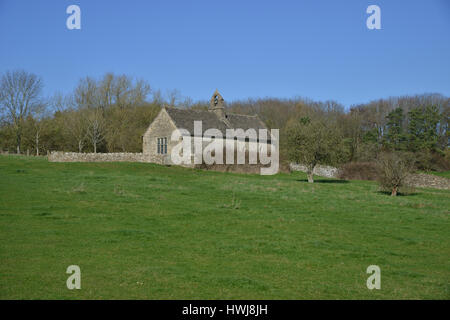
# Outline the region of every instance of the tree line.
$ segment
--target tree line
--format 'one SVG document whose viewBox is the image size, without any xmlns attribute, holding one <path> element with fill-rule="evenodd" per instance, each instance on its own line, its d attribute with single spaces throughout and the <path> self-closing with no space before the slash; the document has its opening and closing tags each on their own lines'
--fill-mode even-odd
<svg viewBox="0 0 450 320">
<path fill-rule="evenodd" d="M 23 153 L 27 150 L 36 155 L 44 154 L 49 150 L 85 152 L 142 152 L 142 135 L 164 104 L 182 108 L 207 109 L 209 105 L 207 100 L 196 102 L 174 90 L 164 94 L 150 87 L 147 81 L 133 78 L 129 76 L 107 73 L 98 79 L 90 77 L 82 78 L 70 94 L 57 93 L 48 98 L 42 97 L 43 79 L 36 75 L 22 70 L 5 71 L 0 80 L 0 149 L 8 152 Z M 247 114 L 258 114 L 268 127 L 280 129 L 280 157 L 288 161 L 295 160 L 312 165 L 368 161 L 375 159 L 379 153 L 386 150 L 411 152 L 414 156 L 417 168 L 442 170 L 449 169 L 449 141 L 448 122 L 450 110 L 450 98 L 439 94 L 423 94 L 412 96 L 393 97 L 352 106 L 347 110 L 337 101 L 314 101 L 301 97 L 289 99 L 267 98 L 240 100 L 227 103 L 227 112 Z"/>
</svg>

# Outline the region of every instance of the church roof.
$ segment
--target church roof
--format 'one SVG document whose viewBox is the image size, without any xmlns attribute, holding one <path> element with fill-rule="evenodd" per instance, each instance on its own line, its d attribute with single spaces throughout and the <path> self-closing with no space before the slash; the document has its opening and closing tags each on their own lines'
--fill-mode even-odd
<svg viewBox="0 0 450 320">
<path fill-rule="evenodd" d="M 177 127 L 178 128 L 182 128 L 187 130 L 192 134 L 194 134 L 194 121 L 202 121 L 202 127 L 203 131 L 211 128 L 218 129 L 225 135 L 226 129 L 241 129 L 246 130 L 252 128 L 256 130 L 261 129 L 266 129 L 266 127 L 257 115 L 226 114 L 225 120 L 220 119 L 214 112 L 207 110 L 193 110 L 168 107 L 166 111 L 172 119 Z"/>
</svg>

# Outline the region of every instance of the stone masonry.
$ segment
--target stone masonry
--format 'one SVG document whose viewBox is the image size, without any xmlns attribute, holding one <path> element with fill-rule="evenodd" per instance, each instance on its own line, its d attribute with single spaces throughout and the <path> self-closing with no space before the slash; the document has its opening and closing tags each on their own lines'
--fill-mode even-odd
<svg viewBox="0 0 450 320">
<path fill-rule="evenodd" d="M 331 166 L 320 165 L 316 165 L 313 171 L 313 174 L 319 176 L 330 178 L 337 178 L 339 169 Z M 296 171 L 307 172 L 307 167 L 303 165 L 294 163 L 291 163 L 290 166 L 291 171 Z"/>
<path fill-rule="evenodd" d="M 55 151 L 50 153 L 48 157 L 48 161 L 53 162 L 150 162 L 150 158 L 142 153 L 85 153 L 65 152 Z"/>
</svg>

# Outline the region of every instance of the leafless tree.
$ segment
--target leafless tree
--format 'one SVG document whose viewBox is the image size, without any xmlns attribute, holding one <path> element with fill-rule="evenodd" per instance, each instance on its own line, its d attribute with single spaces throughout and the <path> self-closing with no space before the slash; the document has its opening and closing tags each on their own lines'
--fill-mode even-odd
<svg viewBox="0 0 450 320">
<path fill-rule="evenodd" d="M 87 139 L 87 131 L 88 125 L 86 117 L 87 111 L 87 107 L 79 108 L 78 107 L 75 94 L 64 95 L 60 93 L 56 93 L 51 99 L 51 103 L 50 104 L 56 111 L 61 113 L 61 117 L 59 117 L 61 124 L 63 134 L 69 143 L 69 145 L 75 146 L 81 154 Z"/>
<path fill-rule="evenodd" d="M 406 153 L 394 152 L 384 152 L 379 155 L 377 159 L 378 182 L 379 182 L 381 188 L 387 191 L 391 192 L 391 196 L 396 196 L 400 188 L 405 186 L 405 181 L 407 177 L 414 169 L 414 157 L 410 154 Z"/>
<path fill-rule="evenodd" d="M 96 153 L 98 144 L 104 140 L 105 130 L 105 120 L 101 108 L 96 108 L 87 111 L 87 125 L 88 123 L 87 132 L 87 136 L 93 146 L 94 153 Z"/>
<path fill-rule="evenodd" d="M 78 152 L 82 152 L 86 142 L 88 135 L 88 122 L 86 116 L 87 110 L 82 110 L 74 111 L 76 110 L 71 110 L 66 113 L 64 118 L 65 120 L 65 127 L 66 132 L 71 138 L 75 140 L 78 150 Z"/>
<path fill-rule="evenodd" d="M 36 107 L 33 111 L 32 116 L 34 121 L 33 122 L 34 143 L 36 151 L 36 155 L 39 156 L 40 154 L 40 142 L 41 134 L 46 124 L 46 118 L 48 118 L 50 114 L 49 113 L 48 103 L 42 103 Z"/>
<path fill-rule="evenodd" d="M 122 109 L 135 105 L 142 104 L 151 90 L 147 82 L 143 80 L 139 80 L 135 81 L 130 77 L 126 75 L 115 75 L 112 73 L 108 73 L 96 84 L 99 98 L 99 103 L 102 108 L 107 109 L 115 105 Z"/>
<path fill-rule="evenodd" d="M 81 78 L 74 92 L 74 100 L 78 108 L 96 108 L 101 106 L 101 101 L 102 99 L 97 82 L 96 80 L 90 77 L 86 77 L 82 79 Z"/>
<path fill-rule="evenodd" d="M 14 129 L 16 138 L 17 153 L 20 153 L 22 139 L 24 120 L 32 113 L 34 109 L 41 105 L 40 96 L 43 85 L 41 78 L 34 74 L 26 72 L 22 70 L 16 70 L 14 71 L 8 71 L 1 77 L 0 84 L 0 113 L 4 115 L 7 120 L 11 123 Z"/>
<path fill-rule="evenodd" d="M 167 94 L 167 101 L 170 106 L 175 106 L 180 102 L 182 101 L 182 97 L 181 93 L 178 89 L 174 89 L 172 90 L 168 90 L 166 96 Z"/>
<path fill-rule="evenodd" d="M 165 102 L 163 95 L 160 89 L 159 89 L 152 91 L 152 102 L 155 104 L 159 105 L 163 105 Z"/>
</svg>

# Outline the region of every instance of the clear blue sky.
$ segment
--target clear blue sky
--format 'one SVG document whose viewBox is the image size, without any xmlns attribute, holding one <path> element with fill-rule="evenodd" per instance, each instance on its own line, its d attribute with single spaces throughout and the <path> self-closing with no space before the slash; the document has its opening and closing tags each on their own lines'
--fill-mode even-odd
<svg viewBox="0 0 450 320">
<path fill-rule="evenodd" d="M 164 91 L 175 88 L 196 100 L 209 98 L 216 87 L 228 101 L 250 97 L 275 97 L 286 98 L 300 96 L 318 100 L 335 99 L 346 106 L 387 96 L 434 92 L 450 96 L 450 0 L 370 0 L 292 0 L 244 0 L 178 0 L 109 0 L 44 0 L 38 1 L 0 0 L 0 72 L 11 69 L 21 68 L 44 77 L 46 96 L 58 91 L 66 93 L 74 88 L 79 78 L 89 75 L 99 77 L 106 72 L 122 73 L 147 80 L 152 87 Z M 81 7 L 81 30 L 67 30 L 66 25 L 66 7 L 75 3 Z M 381 7 L 381 30 L 368 30 L 366 26 L 366 9 L 371 3 Z"/>
</svg>

